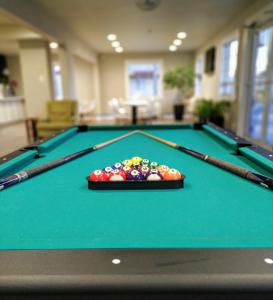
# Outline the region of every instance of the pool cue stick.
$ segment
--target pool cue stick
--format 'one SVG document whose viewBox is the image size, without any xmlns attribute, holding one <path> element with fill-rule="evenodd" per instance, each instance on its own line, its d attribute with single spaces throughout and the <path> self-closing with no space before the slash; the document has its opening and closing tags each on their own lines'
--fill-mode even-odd
<svg viewBox="0 0 273 300">
<path fill-rule="evenodd" d="M 15 174 L 2 179 L 0 179 L 0 192 L 8 187 L 9 187 L 31 178 L 40 174 L 48 171 L 83 156 L 96 150 L 98 150 L 120 140 L 121 140 L 136 133 L 136 131 L 132 131 L 128 133 L 110 140 L 106 141 L 96 145 L 74 153 L 68 155 L 52 161 L 30 169 L 24 170 Z"/>
<path fill-rule="evenodd" d="M 273 190 L 273 179 L 257 173 L 255 173 L 247 169 L 241 167 L 222 160 L 216 158 L 196 151 L 175 143 L 140 130 L 137 132 L 152 139 L 165 144 L 180 151 L 195 157 L 213 165 L 220 168 L 230 172 L 234 174 L 244 178 L 255 183 L 268 189 Z"/>
</svg>

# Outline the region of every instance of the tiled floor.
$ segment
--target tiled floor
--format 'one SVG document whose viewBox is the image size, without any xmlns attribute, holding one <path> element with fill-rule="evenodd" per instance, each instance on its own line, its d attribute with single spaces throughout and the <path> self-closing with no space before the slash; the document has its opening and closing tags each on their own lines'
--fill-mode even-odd
<svg viewBox="0 0 273 300">
<path fill-rule="evenodd" d="M 24 122 L 20 123 L 19 123 L 6 126 L 0 127 L 0 156 L 3 156 L 17 149 L 26 145 L 27 143 L 27 137 L 26 133 L 25 124 Z"/>
</svg>

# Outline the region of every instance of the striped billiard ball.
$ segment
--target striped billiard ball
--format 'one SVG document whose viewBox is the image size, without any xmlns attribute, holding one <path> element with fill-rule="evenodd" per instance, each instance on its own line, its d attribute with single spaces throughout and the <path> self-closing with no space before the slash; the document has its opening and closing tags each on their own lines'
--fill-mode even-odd
<svg viewBox="0 0 273 300">
<path fill-rule="evenodd" d="M 126 176 L 127 177 L 125 172 L 122 169 L 118 170 L 120 169 L 115 169 L 111 171 L 109 175 L 109 180 L 112 181 L 122 181 L 126 180 Z"/>
<path fill-rule="evenodd" d="M 146 179 L 149 181 L 155 181 L 162 180 L 163 178 L 163 177 L 159 171 L 155 169 L 151 169 L 148 173 Z"/>
<path fill-rule="evenodd" d="M 143 175 L 146 179 L 148 172 L 149 174 L 150 168 L 148 166 L 142 166 L 139 170 Z"/>
<path fill-rule="evenodd" d="M 150 167 L 153 169 L 156 169 L 158 167 L 158 163 L 154 161 L 150 163 Z"/>
</svg>

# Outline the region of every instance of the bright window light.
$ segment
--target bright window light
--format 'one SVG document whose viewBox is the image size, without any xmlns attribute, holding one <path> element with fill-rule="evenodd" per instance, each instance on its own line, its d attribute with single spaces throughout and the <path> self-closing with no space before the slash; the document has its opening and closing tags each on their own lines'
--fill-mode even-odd
<svg viewBox="0 0 273 300">
<path fill-rule="evenodd" d="M 187 33 L 185 32 L 179 32 L 177 35 L 178 39 L 185 39 L 187 37 Z"/>
<path fill-rule="evenodd" d="M 169 48 L 170 51 L 173 52 L 177 50 L 177 47 L 174 45 L 170 45 Z"/>
<path fill-rule="evenodd" d="M 111 41 L 115 41 L 117 38 L 118 37 L 114 34 L 109 34 L 107 37 L 108 40 Z"/>
<path fill-rule="evenodd" d="M 51 42 L 49 45 L 51 49 L 57 49 L 59 46 L 60 45 L 56 42 Z"/>
<path fill-rule="evenodd" d="M 111 44 L 113 48 L 119 47 L 120 46 L 120 42 L 116 41 L 113 41 Z"/>
</svg>

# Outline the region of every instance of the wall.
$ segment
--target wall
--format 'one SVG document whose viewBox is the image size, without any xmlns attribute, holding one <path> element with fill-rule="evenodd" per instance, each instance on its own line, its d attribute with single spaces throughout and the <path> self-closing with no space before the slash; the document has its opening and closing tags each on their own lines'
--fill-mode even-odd
<svg viewBox="0 0 273 300">
<path fill-rule="evenodd" d="M 28 117 L 45 117 L 46 107 L 46 102 L 52 98 L 51 68 L 49 51 L 47 43 L 44 41 L 35 40 L 37 41 L 20 41 L 20 61 L 22 73 L 24 92 L 24 96 L 26 100 L 26 109 Z"/>
<path fill-rule="evenodd" d="M 100 78 L 101 86 L 101 108 L 103 112 L 107 112 L 107 103 L 110 99 L 114 97 L 119 98 L 126 98 L 125 73 L 125 65 L 127 60 L 144 60 L 149 59 L 162 60 L 163 68 L 163 72 L 164 72 L 179 65 L 193 65 L 194 58 L 194 54 L 191 52 L 179 52 L 177 53 L 147 53 L 111 54 L 103 54 L 99 55 Z M 171 111 L 172 107 L 168 101 L 171 96 L 171 91 L 164 91 L 163 100 L 163 104 L 162 102 L 164 112 L 168 112 Z"/>
<path fill-rule="evenodd" d="M 216 65 L 215 72 L 210 75 L 203 73 L 202 78 L 201 96 L 198 98 L 209 98 L 217 100 L 223 98 L 219 94 L 220 72 L 221 51 L 222 43 L 235 37 L 241 42 L 247 31 L 247 26 L 251 25 L 252 23 L 265 17 L 264 12 L 273 2 L 269 0 L 258 0 L 251 6 L 235 17 L 223 28 L 215 36 L 210 39 L 195 52 L 195 61 L 201 57 L 205 60 L 205 54 L 206 50 L 213 46 L 216 47 L 216 59 L 215 61 Z M 241 97 L 242 82 L 244 82 L 242 73 L 245 73 L 245 68 L 249 63 L 246 53 L 247 50 L 242 43 L 239 44 L 236 87 L 236 93 L 232 100 L 231 114 L 228 119 L 226 126 L 239 133 L 242 135 L 244 133 L 242 129 L 244 126 L 245 120 L 240 120 L 245 113 L 242 109 L 246 110 L 246 105 L 239 102 L 246 102 L 247 100 L 246 93 Z"/>
<path fill-rule="evenodd" d="M 75 69 L 76 92 L 76 99 L 80 102 L 90 101 L 94 100 L 95 96 L 94 72 L 94 65 L 78 57 L 74 57 Z"/>
<path fill-rule="evenodd" d="M 21 73 L 20 60 L 18 55 L 11 55 L 7 56 L 7 62 L 8 68 L 10 72 L 10 80 L 14 80 L 17 82 L 17 86 L 15 89 L 16 95 L 19 96 L 23 95 L 23 86 L 22 77 Z"/>
</svg>

